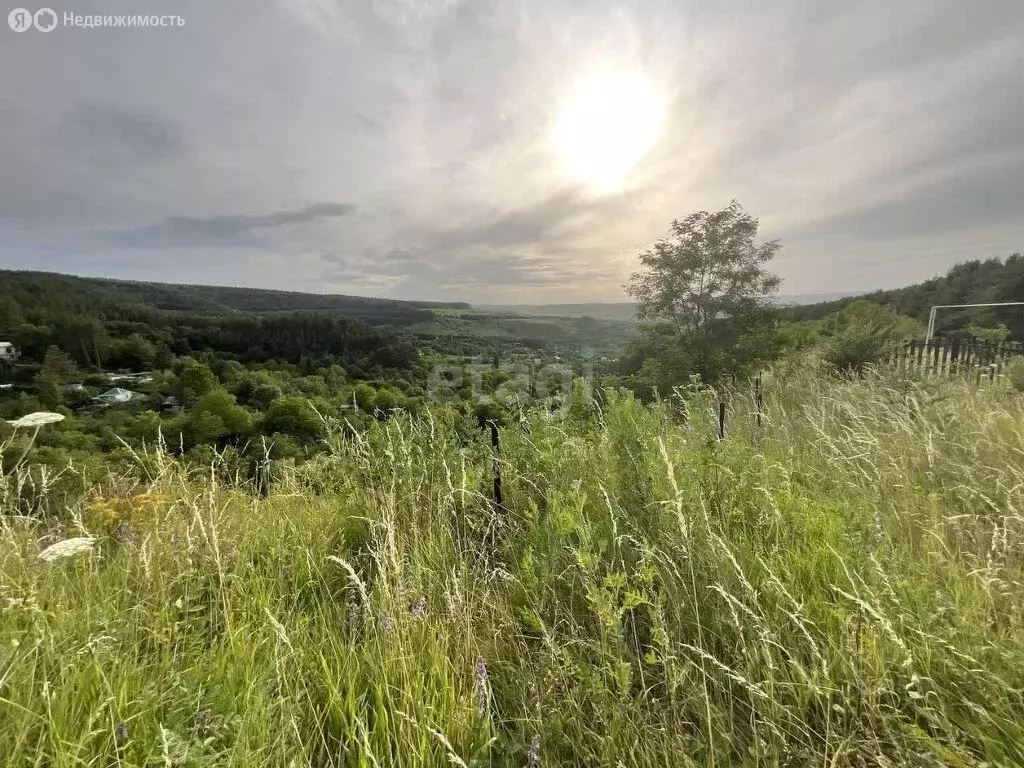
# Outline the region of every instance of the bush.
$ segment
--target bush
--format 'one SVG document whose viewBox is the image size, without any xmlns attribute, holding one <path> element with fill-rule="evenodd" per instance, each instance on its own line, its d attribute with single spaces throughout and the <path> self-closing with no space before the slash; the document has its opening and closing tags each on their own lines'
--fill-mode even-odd
<svg viewBox="0 0 1024 768">
<path fill-rule="evenodd" d="M 822 349 L 822 357 L 837 370 L 843 372 L 859 372 L 869 365 L 882 361 L 891 351 L 896 342 L 901 339 L 916 335 L 920 326 L 915 320 L 901 316 L 891 309 L 865 300 L 860 300 L 852 303 L 841 312 L 826 321 L 823 325 L 823 332 L 826 336 Z"/>
<path fill-rule="evenodd" d="M 325 437 L 325 427 L 323 421 L 306 399 L 299 397 L 283 397 L 274 401 L 262 420 L 259 430 L 266 435 L 277 433 L 291 436 L 301 443 L 310 443 Z"/>
<path fill-rule="evenodd" d="M 1024 356 L 1018 356 L 1011 359 L 1006 366 L 1006 376 L 1013 387 L 1019 391 L 1024 392 Z"/>
</svg>

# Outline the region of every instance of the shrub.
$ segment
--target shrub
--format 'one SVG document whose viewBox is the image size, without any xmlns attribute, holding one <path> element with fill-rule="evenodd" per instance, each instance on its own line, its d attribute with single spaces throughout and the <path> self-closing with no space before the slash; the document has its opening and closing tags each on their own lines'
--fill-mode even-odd
<svg viewBox="0 0 1024 768">
<path fill-rule="evenodd" d="M 1017 356 L 1010 360 L 1006 367 L 1006 375 L 1012 386 L 1019 391 L 1024 392 L 1024 356 Z"/>
</svg>

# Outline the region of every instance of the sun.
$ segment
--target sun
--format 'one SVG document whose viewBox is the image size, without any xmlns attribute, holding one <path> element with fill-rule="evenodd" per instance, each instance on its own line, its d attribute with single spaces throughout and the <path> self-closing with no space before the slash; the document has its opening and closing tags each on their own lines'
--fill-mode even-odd
<svg viewBox="0 0 1024 768">
<path fill-rule="evenodd" d="M 661 100 L 652 85 L 640 74 L 620 72 L 606 74 L 588 81 L 564 103 L 554 131 L 554 143 L 567 175 L 602 192 L 618 188 L 627 174 L 652 148 L 661 130 L 662 114 Z"/>
</svg>

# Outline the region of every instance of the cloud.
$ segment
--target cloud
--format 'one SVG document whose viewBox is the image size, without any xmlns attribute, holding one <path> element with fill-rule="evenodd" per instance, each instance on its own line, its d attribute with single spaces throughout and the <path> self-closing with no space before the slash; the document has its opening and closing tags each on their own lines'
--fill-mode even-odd
<svg viewBox="0 0 1024 768">
<path fill-rule="evenodd" d="M 121 247 L 148 248 L 166 248 L 231 245 L 236 246 L 254 245 L 259 242 L 259 234 L 265 231 L 296 225 L 312 224 L 327 221 L 348 215 L 356 209 L 352 204 L 323 202 L 294 210 L 283 210 L 261 215 L 224 215 L 208 217 L 170 217 L 160 223 L 136 229 L 117 230 L 100 233 L 101 239 Z"/>
<path fill-rule="evenodd" d="M 109 167 L 116 163 L 157 161 L 173 156 L 183 151 L 185 142 L 178 127 L 171 121 L 157 115 L 121 106 L 97 103 L 81 103 L 72 107 L 63 118 L 59 129 L 61 141 L 91 161 Z"/>
<path fill-rule="evenodd" d="M 966 12 L 962 0 L 875 0 L 777 4 L 740 0 L 711 4 L 688 0 L 278 0 L 269 2 L 180 0 L 181 29 L 80 29 L 71 35 L 6 35 L 0 49 L 0 70 L 16 73 L 0 90 L 5 140 L 0 145 L 0 239 L 5 264 L 166 279 L 240 281 L 250 285 L 488 301 L 617 300 L 639 253 L 676 217 L 738 199 L 761 220 L 763 237 L 784 240 L 775 264 L 789 293 L 866 289 L 912 282 L 968 256 L 1001 255 L 1024 248 L 1024 222 L 1014 209 L 1024 191 L 1024 79 L 1024 7 L 1019 0 L 987 0 Z M 640 72 L 665 99 L 661 138 L 614 194 L 595 195 L 566 177 L 549 137 L 561 105 L 580 83 L 605 70 Z M 105 14 L 135 13 L 135 0 L 106 0 Z"/>
</svg>

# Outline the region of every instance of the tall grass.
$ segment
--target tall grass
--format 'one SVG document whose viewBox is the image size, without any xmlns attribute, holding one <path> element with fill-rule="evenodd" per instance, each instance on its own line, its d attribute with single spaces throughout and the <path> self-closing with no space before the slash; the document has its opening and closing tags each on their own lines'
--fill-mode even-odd
<svg viewBox="0 0 1024 768">
<path fill-rule="evenodd" d="M 766 376 L 763 425 L 758 428 L 752 391 L 684 392 L 650 407 L 611 391 L 597 402 L 578 402 L 567 420 L 527 413 L 525 424 L 501 430 L 505 507 L 497 510 L 489 498 L 491 455 L 485 436 L 470 441 L 447 413 L 382 422 L 360 436 L 335 434 L 328 454 L 287 474 L 264 499 L 221 484 L 214 473 L 190 477 L 169 457 L 145 461 L 147 473 L 114 481 L 56 521 L 0 516 L 0 762 L 5 765 L 493 766 L 962 765 L 1024 765 L 1024 406 L 1019 392 L 950 381 L 925 385 L 876 375 L 846 380 L 778 370 Z M 47 563 L 37 554 L 55 540 L 88 535 L 98 539 L 90 551 Z M 716 405 L 728 400 L 727 439 L 717 441 Z"/>
</svg>

